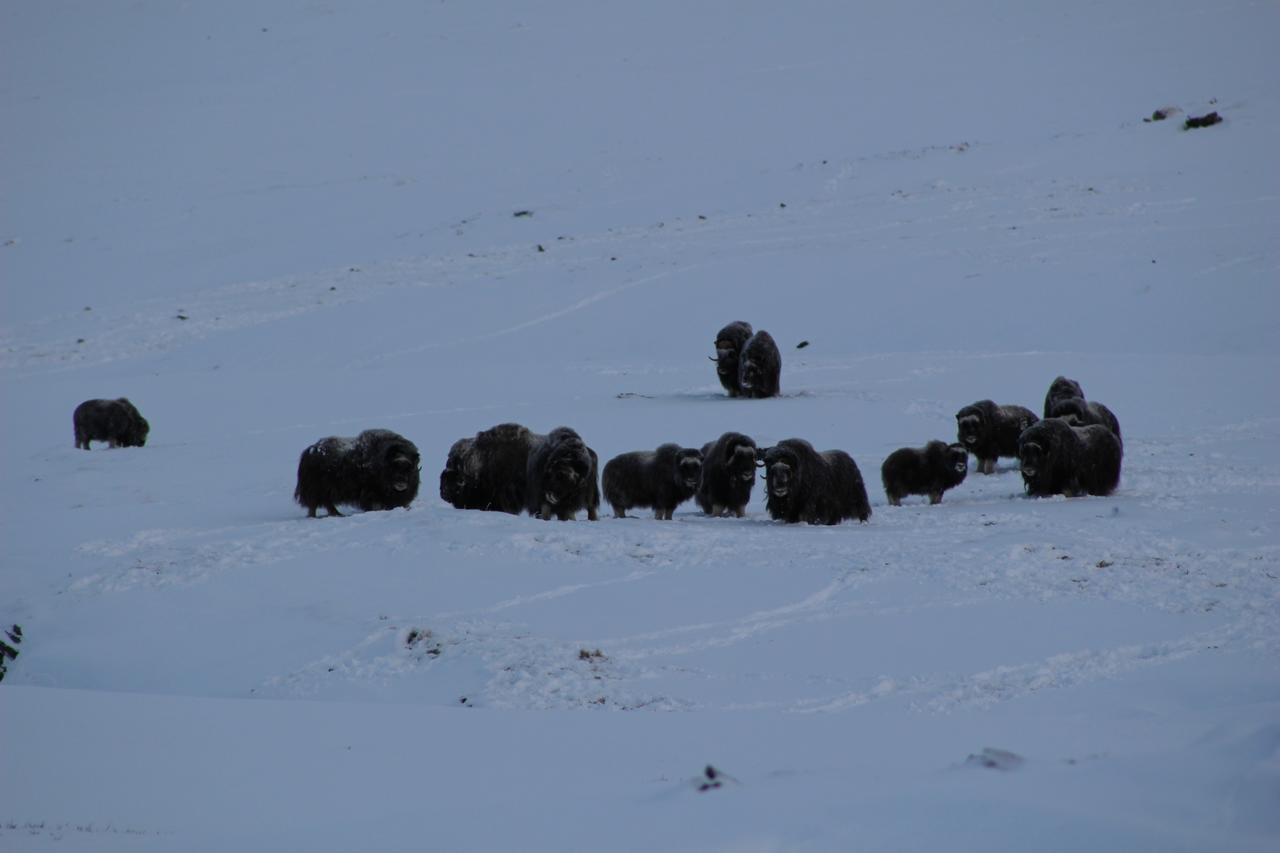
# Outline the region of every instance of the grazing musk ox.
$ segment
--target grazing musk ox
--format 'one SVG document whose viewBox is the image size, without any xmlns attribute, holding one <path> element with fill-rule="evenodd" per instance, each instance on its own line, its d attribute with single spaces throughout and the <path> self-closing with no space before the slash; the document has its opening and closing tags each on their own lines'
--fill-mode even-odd
<svg viewBox="0 0 1280 853">
<path fill-rule="evenodd" d="M 1063 376 L 1058 376 L 1051 384 L 1046 394 L 1043 412 L 1043 418 L 1053 417 L 1052 410 L 1054 404 L 1058 401 L 1077 397 L 1083 399 L 1085 395 L 1079 383 Z"/>
<path fill-rule="evenodd" d="M 558 427 L 545 436 L 539 436 L 530 452 L 526 469 L 525 506 L 530 514 L 548 520 L 554 516 L 562 521 L 572 520 L 578 511 L 585 508 L 590 521 L 597 521 L 600 496 L 598 481 L 598 457 L 595 451 L 588 447 L 573 429 L 566 427 Z"/>
<path fill-rule="evenodd" d="M 730 514 L 743 518 L 756 477 L 757 448 L 754 441 L 746 435 L 735 432 L 727 432 L 702 448 L 703 463 L 696 496 L 697 503 L 704 513 L 715 516 Z"/>
<path fill-rule="evenodd" d="M 1054 401 L 1049 417 L 1062 418 L 1075 427 L 1096 424 L 1106 427 L 1123 443 L 1118 419 L 1110 409 L 1103 404 L 1086 400 L 1080 396 Z"/>
<path fill-rule="evenodd" d="M 702 453 L 700 449 L 682 447 L 674 443 L 664 443 L 653 451 L 637 451 L 620 454 L 609 461 L 602 470 L 604 499 L 613 507 L 615 517 L 624 518 L 627 509 L 634 507 L 652 507 L 658 520 L 670 520 L 675 508 L 692 497 L 698 486 L 702 465 Z"/>
<path fill-rule="evenodd" d="M 902 497 L 909 495 L 928 495 L 930 505 L 939 503 L 946 491 L 959 485 L 966 478 L 968 453 L 964 446 L 935 440 L 928 443 L 922 448 L 902 448 L 893 452 L 885 459 L 881 469 L 882 481 L 889 504 L 900 507 Z"/>
<path fill-rule="evenodd" d="M 845 451 L 831 450 L 819 453 L 804 439 L 790 438 L 762 450 L 767 492 L 767 509 L 773 519 L 790 523 L 805 522 L 812 524 L 835 525 L 846 519 L 856 519 L 863 523 L 872 515 L 863 478 L 854 460 Z"/>
<path fill-rule="evenodd" d="M 1036 497 L 1060 494 L 1071 496 L 1112 494 L 1119 482 L 1123 451 L 1119 438 L 1103 425 L 1073 426 L 1060 417 L 1040 420 L 1023 432 L 1019 440 L 1020 468 L 1027 494 Z"/>
<path fill-rule="evenodd" d="M 710 358 L 716 363 L 718 379 L 730 397 L 740 396 L 739 375 L 739 356 L 743 347 L 753 335 L 753 330 L 750 324 L 743 321 L 735 321 L 722 328 L 717 334 L 715 342 L 716 356 Z"/>
<path fill-rule="evenodd" d="M 445 467 L 440 476 L 440 494 L 442 499 L 459 509 L 490 510 L 518 514 L 525 509 L 525 485 L 529 455 L 536 442 L 541 438 L 520 424 L 504 423 L 478 433 L 475 437 L 459 439 L 450 449 Z"/>
<path fill-rule="evenodd" d="M 956 415 L 959 442 L 963 444 L 978 460 L 978 472 L 985 474 L 994 474 L 997 459 L 1001 457 L 1016 457 L 1018 453 L 1018 438 L 1022 431 L 1040 419 L 1026 407 L 1014 405 L 999 406 L 990 400 L 981 400 L 959 410 Z"/>
<path fill-rule="evenodd" d="M 149 431 L 149 423 L 127 398 L 111 399 L 93 399 L 85 401 L 76 407 L 73 413 L 75 447 L 89 450 L 91 441 L 106 441 L 109 447 L 144 447 Z"/>
<path fill-rule="evenodd" d="M 780 391 L 781 356 L 775 341 L 767 331 L 762 330 L 755 333 L 743 346 L 739 356 L 739 367 L 738 382 L 741 396 L 749 398 L 765 398 L 777 396 Z"/>
<path fill-rule="evenodd" d="M 416 496 L 419 486 L 419 452 L 413 443 L 397 433 L 383 429 L 370 429 L 353 438 L 328 437 L 318 441 L 303 451 L 299 460 L 295 501 L 308 509 L 308 517 L 316 517 L 318 508 L 323 506 L 331 516 L 341 516 L 336 504 L 352 504 L 364 511 L 383 510 L 408 506 Z"/>
</svg>

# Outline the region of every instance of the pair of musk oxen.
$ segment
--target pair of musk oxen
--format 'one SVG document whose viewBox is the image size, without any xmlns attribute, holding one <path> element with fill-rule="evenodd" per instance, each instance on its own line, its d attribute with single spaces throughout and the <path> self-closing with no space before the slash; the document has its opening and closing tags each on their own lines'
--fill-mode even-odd
<svg viewBox="0 0 1280 853">
<path fill-rule="evenodd" d="M 634 507 L 651 508 L 658 519 L 671 519 L 675 508 L 692 497 L 706 514 L 744 516 L 759 469 L 764 467 L 768 494 L 767 510 L 774 519 L 832 525 L 853 517 L 865 522 L 871 511 L 861 474 L 849 454 L 836 450 L 819 453 L 803 439 L 788 439 L 762 449 L 747 435 L 729 431 L 698 449 L 667 442 L 654 450 L 622 453 L 609 461 L 602 470 L 603 495 L 619 519 Z M 518 424 L 502 424 L 454 443 L 440 477 L 440 496 L 458 509 L 494 510 L 568 520 L 585 508 L 589 520 L 597 520 L 601 494 L 597 484 L 598 456 L 574 430 L 561 426 L 544 437 Z"/>
<path fill-rule="evenodd" d="M 777 396 L 780 392 L 781 355 L 775 341 L 767 331 L 754 332 L 751 325 L 743 321 L 734 321 L 718 331 L 715 342 L 716 355 L 709 358 L 716 364 L 718 378 L 730 397 L 764 398 Z"/>
</svg>

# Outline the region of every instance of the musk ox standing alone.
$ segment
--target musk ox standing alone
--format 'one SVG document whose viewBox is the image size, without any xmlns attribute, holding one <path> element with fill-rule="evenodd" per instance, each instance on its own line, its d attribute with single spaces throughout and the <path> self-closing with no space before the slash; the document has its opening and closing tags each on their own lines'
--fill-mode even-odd
<svg viewBox="0 0 1280 853">
<path fill-rule="evenodd" d="M 739 375 L 739 356 L 743 347 L 752 336 L 753 330 L 751 325 L 743 321 L 735 321 L 725 326 L 718 332 L 715 342 L 716 356 L 711 358 L 716 364 L 718 379 L 730 397 L 740 396 Z"/>
<path fill-rule="evenodd" d="M 558 427 L 536 441 L 529 456 L 526 471 L 526 508 L 530 514 L 548 520 L 554 516 L 562 521 L 572 520 L 579 510 L 585 508 L 591 521 L 597 520 L 600 497 L 598 481 L 598 457 L 595 451 L 585 445 L 578 433 L 567 427 Z"/>
<path fill-rule="evenodd" d="M 780 391 L 781 356 L 778 348 L 768 331 L 761 330 L 750 337 L 742 349 L 739 358 L 739 368 L 738 381 L 741 396 L 752 398 L 765 398 L 777 396 Z"/>
<path fill-rule="evenodd" d="M 73 414 L 75 447 L 89 450 L 91 440 L 106 441 L 109 447 L 143 447 L 149 432 L 149 423 L 126 397 L 113 400 L 103 399 L 87 400 L 76 407 Z"/>
<path fill-rule="evenodd" d="M 525 509 L 525 487 L 528 461 L 532 448 L 542 438 L 520 424 L 504 423 L 478 433 L 474 437 L 457 440 L 450 450 L 445 467 L 440 476 L 440 494 L 442 499 L 459 509 L 490 510 L 518 514 Z"/>
<path fill-rule="evenodd" d="M 812 524 L 834 525 L 852 517 L 864 522 L 870 517 L 871 511 L 863 478 L 854 460 L 845 451 L 831 450 L 819 453 L 805 440 L 792 437 L 762 451 L 767 490 L 767 508 L 772 518 L 790 523 L 805 522 Z"/>
<path fill-rule="evenodd" d="M 1103 426 L 1113 432 L 1117 439 L 1123 442 L 1118 419 L 1110 409 L 1103 404 L 1086 400 L 1081 397 L 1073 397 L 1054 401 L 1049 417 L 1062 418 L 1075 427 L 1095 424 Z"/>
<path fill-rule="evenodd" d="M 603 490 L 605 499 L 613 508 L 615 517 L 623 518 L 627 509 L 634 507 L 653 507 L 656 519 L 671 520 L 675 508 L 692 497 L 698 486 L 702 465 L 702 452 L 694 448 L 684 448 L 674 443 L 666 443 L 651 451 L 637 451 L 620 454 L 609 461 L 603 469 Z"/>
<path fill-rule="evenodd" d="M 1055 403 L 1061 400 L 1073 398 L 1084 398 L 1084 393 L 1079 383 L 1063 376 L 1058 376 L 1051 384 L 1046 394 L 1043 412 L 1044 418 L 1053 417 L 1052 410 Z"/>
<path fill-rule="evenodd" d="M 966 478 L 968 452 L 962 444 L 949 444 L 935 440 L 920 448 L 902 448 L 891 453 L 882 464 L 882 481 L 889 504 L 900 507 L 902 497 L 909 495 L 928 495 L 930 504 L 938 504 L 942 499 L 944 492 L 959 485 Z"/>
<path fill-rule="evenodd" d="M 978 459 L 978 472 L 985 474 L 994 474 L 997 459 L 1001 457 L 1016 457 L 1018 453 L 1018 438 L 1022 431 L 1040 419 L 1026 407 L 1014 405 L 997 406 L 992 400 L 982 400 L 958 410 L 956 416 L 959 441 Z"/>
<path fill-rule="evenodd" d="M 1112 431 L 1101 425 L 1074 427 L 1061 418 L 1049 418 L 1040 421 L 1023 432 L 1019 440 L 1019 456 L 1021 473 L 1027 494 L 1035 497 L 1062 494 L 1069 496 L 1111 494 L 1119 483 L 1123 449 L 1119 439 Z"/>
<path fill-rule="evenodd" d="M 696 499 L 703 512 L 715 516 L 731 513 L 738 517 L 743 517 L 755 482 L 757 451 L 755 443 L 749 436 L 735 432 L 727 432 L 702 448 L 703 462 Z"/>
<path fill-rule="evenodd" d="M 419 486 L 419 452 L 413 443 L 396 433 L 385 429 L 370 429 L 353 438 L 329 437 L 320 440 L 303 451 L 299 461 L 295 501 L 308 509 L 308 517 L 317 517 L 317 507 L 323 506 L 330 515 L 343 515 L 336 509 L 336 504 L 352 504 L 364 511 L 382 510 L 408 506 L 416 496 Z"/>
</svg>

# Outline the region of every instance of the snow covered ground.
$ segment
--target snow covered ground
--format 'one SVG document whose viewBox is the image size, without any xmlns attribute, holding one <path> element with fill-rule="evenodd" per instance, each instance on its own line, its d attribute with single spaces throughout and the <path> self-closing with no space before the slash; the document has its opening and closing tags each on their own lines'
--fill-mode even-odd
<svg viewBox="0 0 1280 853">
<path fill-rule="evenodd" d="M 24 639 L 0 689 L 0 850 L 1274 850 L 1280 842 L 1280 197 L 1279 9 L 1268 3 L 999 4 L 687 3 L 293 3 L 0 5 L 0 101 L 6 136 L 0 215 L 0 626 L 21 625 Z M 871 521 L 820 529 L 769 522 L 758 487 L 745 520 L 707 519 L 686 504 L 669 523 L 644 517 L 561 523 L 451 509 L 435 484 L 453 440 L 504 421 L 576 428 L 602 458 L 671 441 L 697 446 L 732 428 L 766 444 L 794 435 L 851 452 L 869 482 Z M 892 449 L 954 435 L 954 411 L 984 396 L 1038 410 L 1050 380 L 1062 373 L 1118 413 L 1126 437 L 1122 488 L 1110 498 L 1027 500 L 1009 460 L 992 476 L 971 475 L 939 505 L 886 506 L 877 470 Z M 401 431 L 423 452 L 423 489 L 410 509 L 311 521 L 291 500 L 298 454 L 313 440 L 375 427 Z M 716 329 L 736 318 L 770 330 L 783 349 L 782 399 L 727 400 L 707 359 Z M 146 448 L 75 450 L 70 411 L 84 398 L 130 396 L 153 426 Z M 1213 110 L 1225 123 L 1183 132 L 1181 119 Z"/>
</svg>

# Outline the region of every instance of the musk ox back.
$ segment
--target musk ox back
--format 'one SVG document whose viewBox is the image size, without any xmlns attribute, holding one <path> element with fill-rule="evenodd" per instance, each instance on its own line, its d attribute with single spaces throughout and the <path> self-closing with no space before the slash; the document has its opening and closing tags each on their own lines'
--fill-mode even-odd
<svg viewBox="0 0 1280 853">
<path fill-rule="evenodd" d="M 1099 425 L 1075 427 L 1060 418 L 1047 418 L 1024 431 L 1019 440 L 1020 468 L 1027 494 L 1033 496 L 1066 495 L 1110 495 L 1119 483 L 1123 452 L 1119 439 L 1106 427 Z"/>
<path fill-rule="evenodd" d="M 962 444 L 948 444 L 942 441 L 932 441 L 922 448 L 902 448 L 891 453 L 882 464 L 882 481 L 889 504 L 900 507 L 902 497 L 909 495 L 928 495 L 930 505 L 939 503 L 946 491 L 960 484 L 966 478 L 968 452 Z"/>
<path fill-rule="evenodd" d="M 781 356 L 776 343 L 767 331 L 762 330 L 753 334 L 743 347 L 740 354 L 738 382 L 741 396 L 752 398 L 764 398 L 777 396 L 780 391 Z"/>
<path fill-rule="evenodd" d="M 1014 405 L 998 405 L 990 400 L 981 400 L 959 410 L 956 415 L 958 439 L 978 460 L 978 472 L 985 474 L 995 473 L 996 460 L 1001 457 L 1016 457 L 1018 453 L 1018 438 L 1022 431 L 1040 419 L 1026 407 Z"/>
<path fill-rule="evenodd" d="M 526 471 L 526 508 L 530 514 L 546 519 L 554 517 L 562 521 L 573 519 L 578 511 L 586 508 L 589 520 L 597 521 L 600 498 L 598 480 L 598 456 L 575 431 L 567 427 L 558 427 L 546 436 L 538 437 L 529 456 Z"/>
<path fill-rule="evenodd" d="M 91 441 L 106 441 L 109 447 L 144 447 L 149 431 L 149 423 L 127 398 L 113 399 L 93 399 L 82 402 L 73 412 L 75 447 L 89 450 Z"/>
<path fill-rule="evenodd" d="M 504 423 L 480 432 L 474 437 L 460 439 L 450 449 L 445 467 L 440 476 L 440 494 L 442 499 L 459 509 L 490 510 L 518 514 L 525 509 L 525 488 L 528 460 L 533 447 L 541 438 L 520 424 Z"/>
<path fill-rule="evenodd" d="M 602 475 L 604 496 L 618 518 L 625 517 L 626 510 L 635 507 L 652 507 L 657 519 L 671 520 L 675 508 L 693 496 L 699 483 L 702 465 L 702 451 L 695 448 L 686 448 L 674 443 L 666 443 L 651 451 L 638 451 L 620 454 L 606 463 Z"/>
<path fill-rule="evenodd" d="M 408 506 L 416 496 L 420 482 L 419 453 L 414 444 L 399 434 L 385 429 L 370 429 L 353 438 L 329 437 L 320 440 L 303 451 L 299 461 L 295 501 L 308 509 L 308 517 L 316 517 L 318 507 L 324 507 L 330 515 L 342 515 L 336 508 L 338 504 L 354 505 L 364 511 L 382 510 Z"/>
<path fill-rule="evenodd" d="M 767 491 L 767 508 L 772 518 L 790 523 L 805 522 L 812 524 L 835 525 L 846 519 L 856 519 L 864 523 L 872 514 L 863 478 L 854 460 L 845 451 L 831 450 L 819 453 L 805 440 L 792 437 L 762 451 Z"/>
<path fill-rule="evenodd" d="M 715 342 L 716 356 L 710 358 L 716 363 L 718 379 L 730 397 L 740 396 L 739 375 L 739 356 L 743 347 L 752 336 L 753 330 L 750 324 L 743 321 L 735 321 L 725 326 L 718 332 Z"/>
<path fill-rule="evenodd" d="M 1053 406 L 1057 401 L 1072 398 L 1084 398 L 1084 393 L 1079 383 L 1063 376 L 1058 376 L 1051 384 L 1046 394 L 1044 403 L 1043 416 L 1047 418 L 1053 416 L 1052 411 Z"/>
<path fill-rule="evenodd" d="M 746 435 L 735 432 L 727 432 L 702 448 L 703 462 L 696 497 L 699 506 L 704 513 L 716 516 L 728 514 L 743 518 L 756 477 L 757 449 L 754 441 Z"/>
<path fill-rule="evenodd" d="M 1103 426 L 1113 432 L 1117 439 L 1123 442 L 1118 419 L 1110 409 L 1103 404 L 1086 400 L 1080 396 L 1056 400 L 1051 409 L 1050 417 L 1061 418 L 1074 426 L 1083 426 L 1095 424 Z"/>
</svg>

